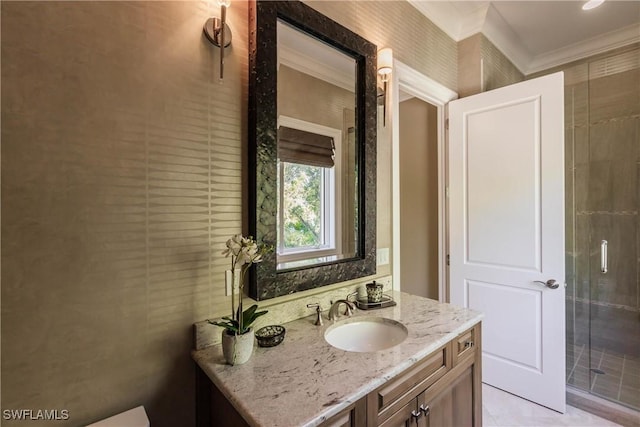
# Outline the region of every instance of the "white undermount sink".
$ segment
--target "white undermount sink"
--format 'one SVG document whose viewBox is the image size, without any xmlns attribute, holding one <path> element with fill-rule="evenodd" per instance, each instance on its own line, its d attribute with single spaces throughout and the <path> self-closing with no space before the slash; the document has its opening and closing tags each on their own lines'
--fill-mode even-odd
<svg viewBox="0 0 640 427">
<path fill-rule="evenodd" d="M 408 334 L 407 328 L 401 323 L 390 319 L 379 317 L 358 317 L 341 321 L 329 327 L 325 332 L 325 340 L 331 345 L 339 349 L 352 352 L 372 352 L 387 349 L 396 346 L 405 340 Z"/>
</svg>

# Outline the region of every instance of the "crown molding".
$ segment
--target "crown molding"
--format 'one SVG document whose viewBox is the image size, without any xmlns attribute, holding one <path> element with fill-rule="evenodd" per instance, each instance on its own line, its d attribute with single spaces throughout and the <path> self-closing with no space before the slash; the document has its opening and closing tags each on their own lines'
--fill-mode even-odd
<svg viewBox="0 0 640 427">
<path fill-rule="evenodd" d="M 459 36 L 461 27 L 461 17 L 456 8 L 451 3 L 444 1 L 431 1 L 407 0 L 411 5 L 430 20 L 456 42 L 460 40 Z"/>
<path fill-rule="evenodd" d="M 635 43 L 640 42 L 640 27 L 637 25 L 631 25 L 611 32 L 576 43 L 545 54 L 535 56 L 529 63 L 525 74 L 530 74 L 564 64 L 602 53 L 614 49 Z"/>
<path fill-rule="evenodd" d="M 454 41 L 459 41 L 467 38 L 482 31 L 485 25 L 487 18 L 487 14 L 492 7 L 487 1 L 486 3 L 479 7 L 471 13 L 464 16 L 458 17 L 459 21 L 458 38 Z"/>
<path fill-rule="evenodd" d="M 506 56 L 521 73 L 527 75 L 634 43 L 640 42 L 640 28 L 636 25 L 632 25 L 567 46 L 561 48 L 554 51 L 538 55 L 533 55 L 519 37 L 491 4 L 487 1 L 469 14 L 462 14 L 452 3 L 445 1 L 434 1 L 406 0 L 455 41 L 458 42 L 477 33 L 482 33 Z"/>
<path fill-rule="evenodd" d="M 482 32 L 512 63 L 521 73 L 526 74 L 526 70 L 533 56 L 528 50 L 521 39 L 492 5 L 487 12 L 486 20 Z"/>
</svg>

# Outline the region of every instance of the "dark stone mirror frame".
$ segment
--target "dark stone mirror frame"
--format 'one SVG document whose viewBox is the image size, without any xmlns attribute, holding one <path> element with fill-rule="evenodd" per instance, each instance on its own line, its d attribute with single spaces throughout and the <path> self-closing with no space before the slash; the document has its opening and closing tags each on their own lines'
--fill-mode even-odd
<svg viewBox="0 0 640 427">
<path fill-rule="evenodd" d="M 249 233 L 260 243 L 276 246 L 277 190 L 276 182 L 277 148 L 277 41 L 276 24 L 279 19 L 335 47 L 356 60 L 357 76 L 357 98 L 356 106 L 358 155 L 359 217 L 357 257 L 293 270 L 276 271 L 276 252 L 271 252 L 251 270 L 249 296 L 257 300 L 263 300 L 375 274 L 376 270 L 376 149 L 377 140 L 376 69 L 377 50 L 375 45 L 299 1 L 266 1 L 251 2 L 249 15 L 249 127 L 248 131 L 249 159 Z"/>
</svg>

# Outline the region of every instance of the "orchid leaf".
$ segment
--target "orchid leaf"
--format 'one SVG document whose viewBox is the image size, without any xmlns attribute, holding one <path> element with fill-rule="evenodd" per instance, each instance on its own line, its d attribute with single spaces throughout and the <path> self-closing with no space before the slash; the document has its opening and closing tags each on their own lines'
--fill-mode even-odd
<svg viewBox="0 0 640 427">
<path fill-rule="evenodd" d="M 208 323 L 221 327 L 234 334 L 239 335 L 246 333 L 249 329 L 254 321 L 261 316 L 267 314 L 268 310 L 257 311 L 259 305 L 254 304 L 242 313 L 242 331 L 240 331 L 239 322 L 227 316 L 222 317 L 222 321 L 216 321 L 208 320 Z"/>
</svg>

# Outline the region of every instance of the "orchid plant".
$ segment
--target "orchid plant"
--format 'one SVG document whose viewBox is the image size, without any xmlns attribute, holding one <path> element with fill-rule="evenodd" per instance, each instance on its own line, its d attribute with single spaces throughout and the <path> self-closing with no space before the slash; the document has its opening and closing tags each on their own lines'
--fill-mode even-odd
<svg viewBox="0 0 640 427">
<path fill-rule="evenodd" d="M 232 285 L 231 300 L 231 317 L 226 316 L 222 317 L 223 321 L 209 321 L 209 323 L 225 328 L 228 334 L 233 335 L 241 335 L 249 331 L 251 324 L 259 317 L 267 313 L 267 311 L 257 311 L 258 306 L 254 304 L 245 311 L 243 311 L 243 304 L 242 300 L 245 275 L 252 265 L 261 262 L 264 254 L 268 252 L 271 248 L 266 245 L 259 245 L 251 236 L 247 237 L 238 234 L 226 241 L 226 249 L 221 253 L 227 257 L 231 256 L 231 281 L 235 286 L 235 280 L 236 270 L 240 268 L 238 305 L 236 309 L 235 298 L 235 289 Z"/>
</svg>

